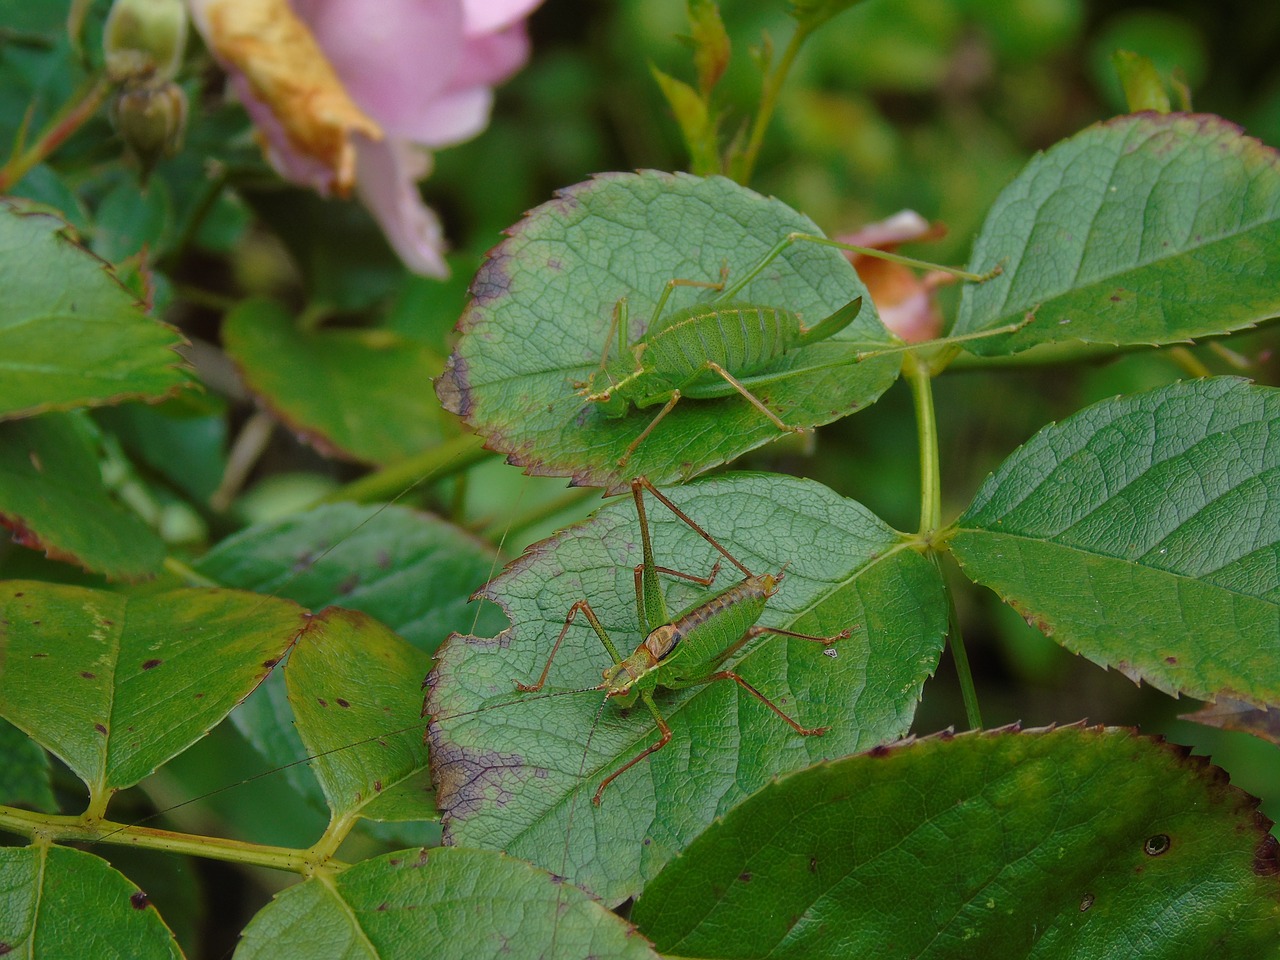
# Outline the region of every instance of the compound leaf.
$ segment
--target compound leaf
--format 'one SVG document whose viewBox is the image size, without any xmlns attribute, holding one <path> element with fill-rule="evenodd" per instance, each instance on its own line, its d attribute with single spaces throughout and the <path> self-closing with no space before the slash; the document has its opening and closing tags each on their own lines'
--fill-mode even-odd
<svg viewBox="0 0 1280 960">
<path fill-rule="evenodd" d="M 1169 692 L 1211 700 L 1223 695 L 1261 705 L 1280 703 L 1280 510 L 1280 391 L 1228 377 L 1176 384 L 1141 395 L 1106 400 L 1038 433 L 988 478 L 950 536 L 950 547 L 968 576 L 992 589 L 1066 648 Z"/>
<path fill-rule="evenodd" d="M 1280 161 L 1275 150 L 1243 134 L 1238 127 L 1212 115 L 1142 113 L 1097 124 L 1037 155 L 996 200 L 974 246 L 972 262 L 981 269 L 1002 264 L 1003 274 L 989 282 L 964 288 L 955 333 L 968 333 L 1035 318 L 1015 334 L 973 341 L 966 348 L 981 355 L 1011 354 L 1041 344 L 1068 342 L 1115 345 L 1168 344 L 1247 328 L 1280 312 Z"/>
<path fill-rule="evenodd" d="M 246 928 L 234 960 L 273 960 L 284 955 L 318 960 L 403 960 L 490 957 L 537 960 L 553 956 L 656 960 L 656 955 L 628 924 L 574 888 L 525 863 L 489 850 L 423 849 L 397 852 L 366 860 L 332 878 L 314 878 L 281 892 Z"/>
<path fill-rule="evenodd" d="M 113 792 L 132 785 L 203 736 L 249 694 L 283 655 L 303 626 L 301 609 L 291 602 L 225 590 L 185 589 L 136 598 L 82 587 L 27 581 L 6 581 L 0 593 L 0 662 L 6 667 L 0 691 L 0 714 L 66 763 L 89 788 L 92 806 L 102 807 Z"/>
</svg>

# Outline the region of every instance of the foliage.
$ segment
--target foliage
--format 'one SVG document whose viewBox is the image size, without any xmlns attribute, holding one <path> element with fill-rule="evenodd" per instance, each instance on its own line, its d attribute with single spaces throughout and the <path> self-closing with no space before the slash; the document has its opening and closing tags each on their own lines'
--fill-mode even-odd
<svg viewBox="0 0 1280 960">
<path fill-rule="evenodd" d="M 1112 37 L 1143 38 L 1123 16 L 1089 28 L 1081 5 L 797 0 L 733 9 L 693 0 L 686 6 L 633 2 L 579 25 L 549 4 L 534 22 L 535 60 L 482 140 L 443 155 L 427 188 L 462 241 L 449 284 L 407 276 L 360 208 L 280 188 L 247 138 L 247 121 L 194 51 L 176 77 L 192 106 L 185 146 L 137 182 L 106 122 L 101 2 L 56 11 L 0 2 L 0 131 L 11 142 L 0 241 L 0 522 L 14 534 L 0 571 L 0 952 L 24 956 L 223 956 L 243 926 L 236 956 L 975 956 L 1272 956 L 1280 933 L 1280 847 L 1255 799 L 1173 739 L 1202 744 L 1207 728 L 1168 720 L 1178 697 L 1213 702 L 1197 719 L 1256 732 L 1214 747 L 1271 812 L 1280 795 L 1274 718 L 1280 707 L 1280 420 L 1271 319 L 1280 313 L 1280 159 L 1272 147 L 1188 98 L 1241 120 L 1266 113 L 1222 81 L 1162 73 L 1168 49 L 1136 50 L 1113 58 L 1135 112 L 1110 117 L 1063 69 Z M 837 642 L 761 636 L 716 664 L 741 676 L 655 692 L 672 742 L 596 789 L 658 737 L 651 712 L 604 698 L 600 678 L 611 656 L 574 606 L 584 599 L 625 656 L 639 643 L 647 529 L 670 610 L 694 609 L 744 571 L 782 575 L 758 623 Z M 974 245 L 959 295 L 930 278 L 908 286 L 951 318 L 935 341 L 906 344 L 887 325 L 901 301 L 823 242 L 905 201 L 943 217 Z M 197 943 L 198 907 L 134 853 L 185 864 L 202 857 L 299 874 L 302 880 Z M 480 443 L 526 471 L 612 492 L 646 474 L 721 550 L 666 508 L 611 500 L 584 520 L 585 500 L 498 462 Z M 702 312 L 723 326 L 717 343 L 672 335 L 694 365 L 717 356 L 739 385 L 704 367 L 679 380 L 653 336 Z M 682 396 L 645 397 L 608 380 L 630 355 L 666 367 Z M 728 307 L 810 328 L 841 310 L 850 322 L 809 341 L 729 324 Z M 1185 56 L 1233 65 L 1183 18 L 1147 10 Z M 266 436 L 277 421 L 312 449 Z M 561 640 L 542 691 L 529 686 Z M 715 588 L 690 581 L 721 563 Z M 1111 686 L 1103 666 L 1144 686 Z M 635 897 L 629 923 L 609 910 Z M 975 49 L 992 72 L 974 80 Z"/>
</svg>

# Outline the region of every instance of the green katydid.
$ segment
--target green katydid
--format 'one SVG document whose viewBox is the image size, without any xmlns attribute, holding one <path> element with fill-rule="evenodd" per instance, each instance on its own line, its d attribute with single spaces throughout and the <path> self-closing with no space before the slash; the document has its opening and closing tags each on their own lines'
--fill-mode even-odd
<svg viewBox="0 0 1280 960">
<path fill-rule="evenodd" d="M 983 275 L 931 264 L 876 249 L 853 245 L 810 234 L 790 233 L 730 285 L 726 264 L 719 282 L 673 279 L 667 282 L 643 333 L 628 344 L 629 317 L 626 297 L 617 301 L 600 366 L 586 381 L 575 384 L 579 396 L 611 418 L 622 418 L 632 410 L 663 404 L 662 408 L 628 447 L 617 463 L 622 467 L 682 398 L 709 399 L 739 394 L 783 431 L 803 432 L 805 428 L 788 424 L 738 379 L 752 376 L 767 384 L 768 368 L 787 352 L 826 340 L 848 327 L 861 311 L 862 298 L 854 299 L 810 327 L 796 313 L 781 307 L 738 301 L 736 296 L 793 243 L 804 242 L 860 253 L 908 265 L 945 271 L 967 281 L 982 282 L 1001 273 L 998 266 Z M 678 286 L 705 287 L 717 293 L 713 299 L 663 315 L 668 300 Z M 905 345 L 869 353 L 865 356 L 909 348 Z M 610 357 L 615 331 L 618 339 L 616 356 Z M 983 337 L 1010 331 L 982 331 Z"/>
<path fill-rule="evenodd" d="M 816 636 L 759 625 L 757 621 L 785 575 L 785 565 L 776 573 L 755 574 L 645 478 L 639 476 L 630 483 L 640 528 L 643 562 L 634 569 L 637 623 L 643 641 L 625 659 L 585 598 L 573 604 L 538 679 L 530 684 L 515 682 L 519 691 L 539 692 L 545 684 L 554 659 L 579 612 L 583 615 L 615 663 L 603 671 L 604 683 L 587 690 L 599 690 L 625 708 L 640 699 L 654 718 L 660 737 L 605 778 L 598 787 L 592 801 L 598 806 L 606 787 L 621 774 L 668 744 L 673 734 L 652 696 L 657 688 L 679 689 L 725 680 L 733 681 L 803 736 L 822 735 L 828 727 L 804 728 L 732 669 L 722 669 L 723 663 L 750 641 L 764 635 L 791 637 L 828 645 L 852 635 L 848 628 L 833 636 Z M 646 490 L 744 574 L 742 579 L 672 617 L 668 612 L 657 574 L 665 573 L 710 587 L 719 569 L 719 561 L 705 578 L 656 565 L 644 503 Z"/>
</svg>

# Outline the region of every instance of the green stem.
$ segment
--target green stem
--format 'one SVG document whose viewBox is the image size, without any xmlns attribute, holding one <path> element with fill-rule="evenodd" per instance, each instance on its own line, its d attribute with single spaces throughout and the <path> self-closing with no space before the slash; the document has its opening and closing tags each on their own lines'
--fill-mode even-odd
<svg viewBox="0 0 1280 960">
<path fill-rule="evenodd" d="M 957 674 L 969 728 L 975 730 L 982 728 L 982 719 L 975 685 L 963 639 L 961 627 L 952 592 L 947 589 L 950 627 L 948 640 Z M 942 573 L 937 554 L 932 557 L 940 577 Z"/>
<path fill-rule="evenodd" d="M 33 168 L 42 162 L 96 113 L 111 87 L 104 77 L 90 78 L 51 122 L 37 140 L 27 149 L 20 154 L 11 158 L 0 170 L 0 192 L 7 192 Z"/>
<path fill-rule="evenodd" d="M 903 375 L 911 389 L 916 415 L 921 471 L 921 512 L 919 537 L 927 544 L 931 543 L 941 524 L 941 482 L 937 422 L 932 390 L 932 373 L 928 362 L 909 352 L 904 360 Z M 968 722 L 971 729 L 979 729 L 982 724 L 977 695 L 952 594 L 948 588 L 949 617 L 950 623 L 949 642 L 959 681 Z M 928 555 L 941 577 L 942 573 L 938 552 L 931 550 Z"/>
<path fill-rule="evenodd" d="M 797 28 L 774 70 L 766 74 L 762 82 L 761 99 L 745 149 L 730 164 L 730 176 L 738 183 L 746 185 L 752 176 L 763 141 L 764 135 L 776 106 L 778 95 L 798 52 L 811 31 L 811 27 L 801 24 Z"/>
<path fill-rule="evenodd" d="M 911 390 L 916 414 L 921 474 L 921 495 L 920 536 L 928 538 L 941 526 L 941 486 L 939 449 L 936 417 L 931 388 L 932 381 L 928 364 L 912 353 L 907 353 L 903 367 L 903 374 Z"/>
<path fill-rule="evenodd" d="M 80 817 L 40 814 L 0 805 L 0 829 L 35 839 L 59 842 L 109 843 L 266 867 L 307 875 L 323 862 L 327 868 L 345 869 L 346 864 L 325 858 L 323 851 L 277 847 L 221 838 L 200 836 L 103 820 L 87 821 Z"/>
<path fill-rule="evenodd" d="M 321 503 L 352 501 L 361 503 L 378 502 L 394 502 L 427 481 L 453 475 L 492 455 L 482 447 L 482 438 L 472 434 L 463 434 L 414 456 L 361 478 L 323 497 Z"/>
</svg>

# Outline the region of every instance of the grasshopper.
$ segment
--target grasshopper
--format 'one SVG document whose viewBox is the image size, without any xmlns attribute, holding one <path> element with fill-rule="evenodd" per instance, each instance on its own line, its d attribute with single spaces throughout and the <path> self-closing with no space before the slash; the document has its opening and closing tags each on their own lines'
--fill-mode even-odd
<svg viewBox="0 0 1280 960">
<path fill-rule="evenodd" d="M 603 684 L 585 689 L 602 691 L 624 708 L 641 701 L 655 720 L 660 737 L 600 782 L 592 801 L 598 807 L 607 786 L 623 773 L 668 744 L 673 734 L 652 696 L 657 688 L 678 689 L 725 680 L 733 681 L 802 736 L 822 735 L 829 727 L 804 728 L 735 671 L 721 668 L 725 661 L 752 640 L 767 635 L 797 638 L 828 645 L 852 635 L 848 628 L 833 636 L 815 636 L 757 624 L 769 598 L 776 593 L 785 575 L 786 564 L 776 573 L 755 574 L 645 478 L 637 477 L 630 484 L 640 527 L 643 562 L 634 569 L 637 623 L 643 641 L 625 659 L 585 598 L 573 604 L 538 679 L 532 683 L 514 683 L 521 692 L 537 692 L 543 689 L 556 654 L 580 612 L 615 662 L 603 671 Z M 744 578 L 672 617 L 668 612 L 658 576 L 662 572 L 710 587 L 721 567 L 718 561 L 705 578 L 656 565 L 644 503 L 646 490 L 739 570 Z"/>
<path fill-rule="evenodd" d="M 739 394 L 783 432 L 803 432 L 807 428 L 786 423 L 739 379 L 767 373 L 771 365 L 788 352 L 826 340 L 848 327 L 861 311 L 862 297 L 855 298 L 812 326 L 807 326 L 798 314 L 781 307 L 738 301 L 738 294 L 793 243 L 806 242 L 947 272 L 971 282 L 981 282 L 1000 273 L 999 266 L 983 275 L 930 264 L 875 249 L 848 244 L 809 234 L 789 233 L 730 286 L 727 265 L 722 268 L 720 282 L 673 279 L 667 282 L 643 333 L 628 344 L 629 314 L 626 297 L 616 302 L 600 365 L 586 380 L 573 385 L 585 402 L 598 405 L 606 417 L 623 418 L 632 411 L 662 404 L 662 408 L 617 461 L 622 467 L 682 398 L 707 399 Z M 663 314 L 675 287 L 705 287 L 717 293 L 713 299 Z M 611 357 L 615 332 L 617 336 L 617 354 Z"/>
</svg>

